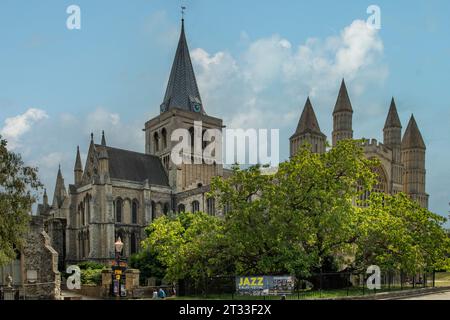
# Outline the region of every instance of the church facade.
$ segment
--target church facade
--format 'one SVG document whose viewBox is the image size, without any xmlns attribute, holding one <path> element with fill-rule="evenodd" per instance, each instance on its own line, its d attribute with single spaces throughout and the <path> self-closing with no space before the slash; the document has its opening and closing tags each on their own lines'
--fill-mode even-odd
<svg viewBox="0 0 450 320">
<path fill-rule="evenodd" d="M 145 228 L 155 219 L 161 216 L 186 211 L 194 212 L 203 211 L 212 215 L 222 215 L 221 209 L 217 207 L 214 199 L 207 196 L 211 179 L 216 176 L 226 177 L 231 173 L 219 163 L 209 163 L 175 165 L 169 157 L 174 143 L 170 139 L 173 130 L 183 128 L 189 131 L 192 141 L 203 133 L 194 131 L 194 121 L 202 121 L 203 130 L 216 129 L 221 131 L 224 126 L 222 120 L 206 114 L 193 69 L 182 20 L 181 32 L 165 95 L 160 108 L 160 114 L 145 123 L 145 154 L 116 148 L 108 145 L 107 138 L 103 132 L 100 143 L 96 143 L 92 134 L 86 161 L 83 166 L 78 147 L 76 153 L 74 169 L 74 183 L 69 185 L 67 189 L 60 168 L 58 172 L 53 199 L 50 205 L 46 191 L 42 204 L 38 204 L 38 214 L 45 217 L 46 230 L 52 241 L 52 245 L 59 254 L 59 267 L 61 271 L 66 265 L 88 260 L 106 264 L 114 258 L 114 243 L 119 236 L 124 243 L 123 255 L 127 257 L 139 251 L 139 242 L 145 238 Z M 402 127 L 397 112 L 394 100 L 392 100 L 384 130 L 384 144 L 372 139 L 363 145 L 367 157 L 376 157 L 381 160 L 379 189 L 387 193 L 405 192 L 426 207 L 428 203 L 428 196 L 425 192 L 425 145 L 413 116 L 404 134 L 401 138 Z M 295 154 L 304 142 L 308 142 L 316 153 L 326 152 L 326 137 L 321 131 L 311 103 L 308 97 L 297 128 L 290 140 L 290 154 Z M 353 138 L 352 121 L 353 111 L 344 81 L 343 80 L 333 114 L 334 121 L 332 138 L 333 146 L 340 140 Z M 194 159 L 203 155 L 194 153 L 185 155 Z"/>
</svg>

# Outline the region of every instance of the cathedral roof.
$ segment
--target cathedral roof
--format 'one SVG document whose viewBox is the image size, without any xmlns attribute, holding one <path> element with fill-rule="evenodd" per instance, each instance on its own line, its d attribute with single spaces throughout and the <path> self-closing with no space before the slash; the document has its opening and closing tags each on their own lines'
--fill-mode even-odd
<svg viewBox="0 0 450 320">
<path fill-rule="evenodd" d="M 394 98 L 392 98 L 389 111 L 388 114 L 385 124 L 384 128 L 402 128 L 400 120 L 398 114 Z"/>
<path fill-rule="evenodd" d="M 422 149 L 426 149 L 426 147 L 423 139 L 419 129 L 415 120 L 414 116 L 412 115 L 407 127 L 404 135 L 402 141 L 402 149 L 418 148 Z"/>
<path fill-rule="evenodd" d="M 344 111 L 348 111 L 353 113 L 353 111 L 352 107 L 348 93 L 344 79 L 343 78 L 341 85 L 337 99 L 334 110 L 333 114 L 337 112 Z"/>
<path fill-rule="evenodd" d="M 295 134 L 296 135 L 307 133 L 313 133 L 323 135 L 323 134 L 320 129 L 315 113 L 310 100 L 309 97 L 308 97 L 306 102 L 297 127 Z"/>
<path fill-rule="evenodd" d="M 205 113 L 203 107 L 195 76 L 185 35 L 184 26 L 184 20 L 183 18 L 181 32 L 175 57 L 173 63 L 165 95 L 164 100 L 161 106 L 161 112 L 164 112 L 170 109 L 177 108 L 189 111 L 193 111 Z"/>
<path fill-rule="evenodd" d="M 148 180 L 150 184 L 162 186 L 169 186 L 168 178 L 163 166 L 159 157 L 121 149 L 96 145 L 97 149 L 105 148 L 109 159 L 109 170 L 110 178 L 115 179 L 142 182 Z"/>
</svg>

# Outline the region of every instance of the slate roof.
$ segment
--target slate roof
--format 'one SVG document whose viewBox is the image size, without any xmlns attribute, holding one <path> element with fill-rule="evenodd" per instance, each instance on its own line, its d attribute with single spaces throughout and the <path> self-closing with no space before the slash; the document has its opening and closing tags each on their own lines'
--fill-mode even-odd
<svg viewBox="0 0 450 320">
<path fill-rule="evenodd" d="M 309 97 L 308 97 L 299 121 L 295 134 L 296 135 L 307 133 L 313 133 L 317 134 L 324 135 L 321 131 L 318 122 L 313 108 Z"/>
<path fill-rule="evenodd" d="M 143 182 L 148 179 L 149 183 L 150 184 L 162 186 L 169 186 L 167 175 L 159 157 L 121 149 L 106 146 L 96 145 L 96 150 L 106 150 L 109 161 L 109 170 L 110 178 L 115 179 L 139 182 Z"/>
<path fill-rule="evenodd" d="M 394 98 L 392 98 L 389 111 L 388 114 L 385 124 L 384 128 L 402 128 L 400 120 L 398 114 Z"/>
<path fill-rule="evenodd" d="M 205 113 L 203 107 L 195 76 L 185 35 L 184 26 L 184 20 L 183 18 L 181 32 L 167 87 L 161 110 L 163 112 L 175 108 L 177 108 L 189 111 L 193 111 L 194 104 L 200 105 L 201 109 L 201 113 Z"/>
<path fill-rule="evenodd" d="M 334 110 L 333 114 L 337 112 L 344 111 L 348 111 L 353 113 L 353 111 L 351 103 L 346 86 L 344 79 L 343 78 L 341 85 L 337 99 Z"/>
<path fill-rule="evenodd" d="M 416 122 L 414 116 L 412 115 L 402 140 L 402 146 L 401 144 L 402 149 L 408 149 L 415 148 L 426 149 L 426 146 Z"/>
</svg>

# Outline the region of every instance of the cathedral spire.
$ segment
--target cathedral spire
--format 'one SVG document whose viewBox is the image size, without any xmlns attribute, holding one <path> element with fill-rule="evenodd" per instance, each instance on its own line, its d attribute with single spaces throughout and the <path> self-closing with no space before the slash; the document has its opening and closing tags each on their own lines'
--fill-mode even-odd
<svg viewBox="0 0 450 320">
<path fill-rule="evenodd" d="M 56 208 L 60 208 L 67 194 L 64 181 L 61 170 L 61 166 L 59 165 L 55 187 L 55 189 L 53 199 L 53 207 Z"/>
<path fill-rule="evenodd" d="M 106 146 L 105 132 L 103 130 L 102 133 L 102 137 L 101 144 L 102 146 Z"/>
<path fill-rule="evenodd" d="M 415 148 L 422 149 L 426 149 L 426 147 L 420 131 L 415 120 L 414 115 L 411 115 L 411 117 L 404 135 L 402 141 L 402 149 L 406 150 L 407 149 L 411 149 Z"/>
<path fill-rule="evenodd" d="M 353 112 L 353 111 L 351 103 L 346 86 L 345 81 L 343 78 L 342 80 L 339 92 L 335 106 L 333 114 L 337 112 L 346 111 L 354 113 Z"/>
<path fill-rule="evenodd" d="M 310 133 L 323 134 L 320 129 L 316 116 L 309 97 L 308 97 L 299 121 L 295 134 L 301 134 L 309 132 Z"/>
<path fill-rule="evenodd" d="M 81 159 L 79 146 L 77 146 L 76 162 L 75 163 L 74 171 L 83 171 L 82 163 Z"/>
<path fill-rule="evenodd" d="M 335 106 L 333 113 L 333 121 L 332 144 L 335 147 L 339 141 L 343 140 L 352 139 L 353 137 L 352 121 L 353 111 L 352 107 L 344 79 L 342 80 L 340 88 Z"/>
<path fill-rule="evenodd" d="M 80 153 L 79 146 L 77 146 L 77 150 L 76 159 L 74 170 L 74 179 L 75 185 L 77 185 L 81 184 L 83 173 L 83 167 L 82 165 Z"/>
<path fill-rule="evenodd" d="M 384 128 L 386 129 L 389 128 L 400 128 L 402 127 L 401 124 L 398 114 L 394 98 L 393 96 L 392 98 L 388 114 L 385 124 Z"/>
<path fill-rule="evenodd" d="M 185 34 L 184 21 L 184 17 L 182 20 L 181 32 L 168 83 L 163 103 L 161 105 L 161 113 L 169 110 L 175 108 L 196 112 L 205 113 L 198 88 L 196 79 L 190 56 Z"/>
</svg>

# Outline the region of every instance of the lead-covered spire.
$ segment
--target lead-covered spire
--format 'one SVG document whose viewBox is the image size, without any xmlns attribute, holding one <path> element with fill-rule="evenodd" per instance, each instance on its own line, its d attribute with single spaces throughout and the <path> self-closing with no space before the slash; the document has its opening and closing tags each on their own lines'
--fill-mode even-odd
<svg viewBox="0 0 450 320">
<path fill-rule="evenodd" d="M 175 56 L 170 75 L 163 103 L 161 105 L 161 113 L 176 108 L 188 111 L 203 113 L 205 113 L 197 84 L 195 75 L 190 56 L 188 45 L 186 40 L 184 24 L 184 19 L 182 19 L 182 23 L 181 32 Z"/>
</svg>

